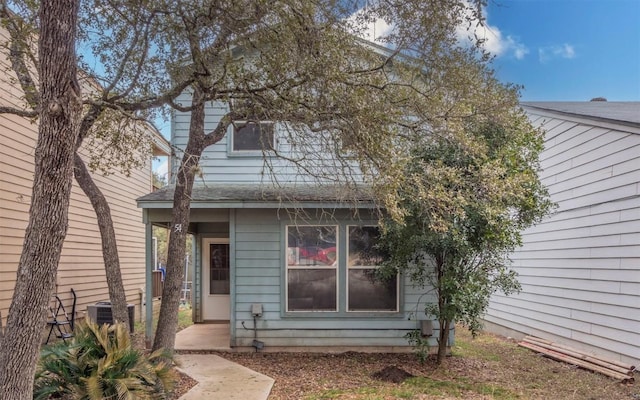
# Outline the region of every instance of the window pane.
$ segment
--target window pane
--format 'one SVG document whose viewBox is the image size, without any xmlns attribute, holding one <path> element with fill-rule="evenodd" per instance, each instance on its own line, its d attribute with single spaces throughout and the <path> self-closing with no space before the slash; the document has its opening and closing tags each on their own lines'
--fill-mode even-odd
<svg viewBox="0 0 640 400">
<path fill-rule="evenodd" d="M 336 311 L 337 306 L 336 297 L 336 269 L 290 269 L 288 272 L 288 311 Z"/>
<path fill-rule="evenodd" d="M 236 151 L 266 150 L 273 149 L 274 139 L 274 131 L 272 123 L 248 123 L 242 124 L 238 123 L 234 129 L 233 138 L 233 150 Z"/>
<path fill-rule="evenodd" d="M 337 258 L 337 251 L 336 242 L 337 230 L 335 226 L 288 226 L 287 253 L 287 264 L 290 266 L 335 266 Z"/>
<path fill-rule="evenodd" d="M 379 228 L 375 226 L 350 226 L 348 234 L 348 266 L 372 266 L 379 265 L 383 259 L 375 247 L 380 236 Z"/>
<path fill-rule="evenodd" d="M 397 276 L 387 281 L 381 281 L 375 278 L 375 269 L 349 269 L 348 274 L 348 311 L 397 311 Z"/>
<path fill-rule="evenodd" d="M 209 294 L 229 294 L 230 292 L 229 255 L 229 244 L 210 244 L 210 285 Z"/>
</svg>

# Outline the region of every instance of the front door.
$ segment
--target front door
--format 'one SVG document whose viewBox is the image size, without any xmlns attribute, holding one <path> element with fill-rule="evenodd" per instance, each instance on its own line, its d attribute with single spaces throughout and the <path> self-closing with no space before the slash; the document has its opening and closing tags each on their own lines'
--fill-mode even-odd
<svg viewBox="0 0 640 400">
<path fill-rule="evenodd" d="M 203 241 L 203 258 L 202 262 L 203 274 L 203 321 L 228 321 L 230 318 L 230 284 L 229 243 L 229 239 L 211 238 L 205 238 Z"/>
</svg>

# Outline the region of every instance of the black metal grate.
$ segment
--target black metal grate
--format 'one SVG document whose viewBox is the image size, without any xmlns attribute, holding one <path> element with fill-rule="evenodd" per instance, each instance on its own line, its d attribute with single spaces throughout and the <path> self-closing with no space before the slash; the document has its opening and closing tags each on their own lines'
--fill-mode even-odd
<svg viewBox="0 0 640 400">
<path fill-rule="evenodd" d="M 110 302 L 99 302 L 94 305 L 87 306 L 88 316 L 98 324 L 112 324 L 113 322 L 112 310 Z M 135 308 L 133 304 L 128 304 L 129 324 L 130 333 L 134 333 L 135 312 Z"/>
</svg>

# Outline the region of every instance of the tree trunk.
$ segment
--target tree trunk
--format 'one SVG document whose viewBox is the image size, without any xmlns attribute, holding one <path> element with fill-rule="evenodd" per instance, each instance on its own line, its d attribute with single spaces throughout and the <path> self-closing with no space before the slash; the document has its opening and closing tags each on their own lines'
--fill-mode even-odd
<svg viewBox="0 0 640 400">
<path fill-rule="evenodd" d="M 435 264 L 437 280 L 436 283 L 438 299 L 438 310 L 439 314 L 438 319 L 440 328 L 438 338 L 438 349 L 436 361 L 436 365 L 440 365 L 446 356 L 446 353 L 448 341 L 448 333 L 450 321 L 444 316 L 448 314 L 446 309 L 448 305 L 447 297 L 448 295 L 443 287 L 444 285 L 444 272 L 445 266 L 443 257 L 436 257 Z"/>
<path fill-rule="evenodd" d="M 174 197 L 172 222 L 170 228 L 166 273 L 164 283 L 162 300 L 157 328 L 153 345 L 153 351 L 161 348 L 169 350 L 174 350 L 175 336 L 177 328 L 181 286 L 184 278 L 184 264 L 186 239 L 189 221 L 191 195 L 196 171 L 198 167 L 200 157 L 205 147 L 204 122 L 204 105 L 201 101 L 193 101 L 195 105 L 191 113 L 189 138 L 181 164 L 176 177 L 176 184 Z M 194 100 L 198 98 L 198 90 L 194 95 Z"/>
<path fill-rule="evenodd" d="M 104 196 L 93 180 L 84 162 L 76 151 L 74 158 L 74 171 L 75 179 L 82 190 L 89 199 L 95 211 L 101 236 L 102 252 L 105 269 L 106 277 L 114 322 L 119 322 L 128 324 L 128 313 L 126 295 L 122 279 L 115 232 L 111 215 L 110 208 Z"/>
<path fill-rule="evenodd" d="M 42 0 L 39 13 L 41 27 L 38 43 L 38 69 L 40 84 L 39 136 L 35 151 L 35 169 L 29 221 L 26 231 L 22 252 L 18 267 L 17 278 L 0 355 L 0 392 L 4 399 L 32 399 L 33 381 L 45 320 L 45 310 L 55 283 L 57 269 L 68 224 L 68 209 L 71 187 L 73 160 L 81 113 L 80 91 L 77 79 L 75 45 L 79 0 Z"/>
<path fill-rule="evenodd" d="M 438 340 L 438 350 L 436 362 L 437 365 L 440 365 L 446 356 L 447 352 L 448 338 L 451 321 L 447 320 L 439 319 L 440 328 Z"/>
</svg>

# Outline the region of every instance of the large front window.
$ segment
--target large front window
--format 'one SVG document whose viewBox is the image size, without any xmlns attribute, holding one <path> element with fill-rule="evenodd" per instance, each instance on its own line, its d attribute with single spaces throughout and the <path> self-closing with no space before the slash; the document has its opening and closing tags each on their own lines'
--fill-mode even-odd
<svg viewBox="0 0 640 400">
<path fill-rule="evenodd" d="M 384 280 L 379 278 L 376 273 L 378 267 L 382 261 L 382 257 L 375 247 L 380 235 L 378 226 L 347 226 L 347 241 L 348 245 L 347 256 L 347 270 L 348 288 L 347 292 L 348 302 L 347 311 L 398 311 L 398 291 L 397 276 Z"/>
<path fill-rule="evenodd" d="M 399 312 L 399 293 L 397 276 L 384 280 L 380 279 L 376 273 L 383 258 L 375 248 L 380 236 L 378 226 L 339 226 L 315 225 L 295 226 L 286 226 L 286 281 L 287 285 L 286 298 L 288 312 L 320 311 L 345 312 Z"/>
<path fill-rule="evenodd" d="M 337 311 L 337 226 L 287 226 L 287 311 Z"/>
</svg>

